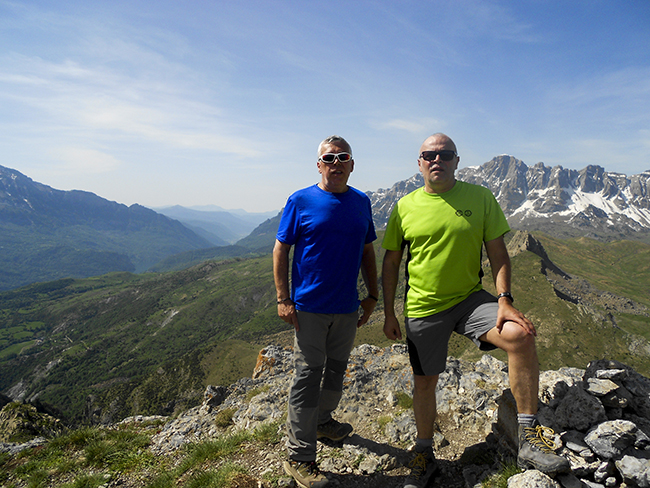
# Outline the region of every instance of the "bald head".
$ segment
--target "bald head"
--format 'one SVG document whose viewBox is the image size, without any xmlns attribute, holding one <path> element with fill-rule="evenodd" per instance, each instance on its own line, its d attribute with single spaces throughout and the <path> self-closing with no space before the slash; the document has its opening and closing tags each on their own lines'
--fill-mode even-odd
<svg viewBox="0 0 650 488">
<path fill-rule="evenodd" d="M 428 147 L 432 145 L 444 145 L 447 149 L 451 149 L 457 153 L 456 145 L 450 137 L 443 133 L 435 133 L 427 138 L 423 143 L 420 149 L 420 153 L 425 150 L 425 146 Z"/>
<path fill-rule="evenodd" d="M 423 143 L 421 147 L 418 162 L 419 169 L 423 176 L 425 184 L 425 190 L 430 193 L 444 193 L 452 189 L 456 185 L 455 173 L 460 159 L 457 154 L 455 143 L 446 134 L 438 133 L 427 138 Z"/>
</svg>

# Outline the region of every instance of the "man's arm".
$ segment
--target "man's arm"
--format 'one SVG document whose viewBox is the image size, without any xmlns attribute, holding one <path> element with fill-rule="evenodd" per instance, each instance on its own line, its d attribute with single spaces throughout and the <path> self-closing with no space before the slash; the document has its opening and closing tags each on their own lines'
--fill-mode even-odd
<svg viewBox="0 0 650 488">
<path fill-rule="evenodd" d="M 511 267 L 510 260 L 503 236 L 498 238 L 484 243 L 491 267 L 497 295 L 498 294 L 511 291 Z M 529 334 L 536 335 L 536 331 L 533 325 L 520 311 L 513 307 L 511 299 L 505 297 L 499 298 L 499 308 L 496 327 L 498 331 L 502 330 L 503 326 L 506 321 L 514 321 L 527 331 Z"/>
<path fill-rule="evenodd" d="M 394 307 L 395 297 L 399 276 L 399 269 L 402 257 L 403 251 L 393 251 L 387 250 L 384 257 L 382 267 L 382 282 L 385 320 L 383 329 L 386 337 L 393 340 L 402 339 L 401 331 Z"/>
<path fill-rule="evenodd" d="M 372 243 L 364 244 L 361 265 L 361 272 L 368 294 L 376 298 L 378 295 L 378 287 L 376 261 L 374 247 Z M 377 301 L 369 296 L 362 300 L 360 304 L 364 312 L 362 316 L 359 320 L 357 326 L 360 327 L 367 322 L 375 307 Z"/>
<path fill-rule="evenodd" d="M 283 243 L 276 239 L 273 251 L 273 269 L 276 292 L 278 302 L 278 315 L 284 321 L 293 325 L 297 332 L 299 329 L 298 321 L 294 303 L 290 300 L 289 277 L 289 254 L 291 247 L 290 245 Z"/>
</svg>

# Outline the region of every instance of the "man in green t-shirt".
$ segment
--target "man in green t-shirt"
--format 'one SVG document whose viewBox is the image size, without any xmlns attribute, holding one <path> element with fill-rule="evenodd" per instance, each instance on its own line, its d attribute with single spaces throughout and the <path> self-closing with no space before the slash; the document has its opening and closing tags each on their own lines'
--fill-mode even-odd
<svg viewBox="0 0 650 488">
<path fill-rule="evenodd" d="M 570 470 L 568 461 L 548 448 L 544 441 L 552 445 L 550 429 L 540 426 L 537 417 L 539 370 L 535 343 L 536 331 L 534 325 L 512 304 L 510 259 L 502 236 L 510 230 L 501 208 L 488 188 L 455 180 L 455 173 L 460 159 L 454 142 L 445 134 L 435 134 L 425 140 L 420 150 L 418 164 L 426 185 L 403 197 L 396 205 L 389 220 L 382 246 L 386 249 L 382 273 L 385 314 L 384 332 L 389 339 L 402 339 L 402 334 L 394 308 L 399 269 L 404 248 L 407 248 L 407 292 L 404 309 L 409 355 L 414 374 L 413 404 L 417 431 L 415 454 L 404 488 L 420 488 L 426 485 L 437 469 L 432 449 L 433 428 L 436 417 L 436 388 L 439 374 L 445 370 L 448 342 L 453 331 L 472 339 L 482 350 L 500 348 L 508 354 L 510 387 L 517 403 L 519 427 L 519 444 L 518 465 L 523 468 L 534 468 L 551 475 Z M 490 263 L 497 293 L 496 298 L 481 288 L 481 258 L 484 245 Z"/>
</svg>

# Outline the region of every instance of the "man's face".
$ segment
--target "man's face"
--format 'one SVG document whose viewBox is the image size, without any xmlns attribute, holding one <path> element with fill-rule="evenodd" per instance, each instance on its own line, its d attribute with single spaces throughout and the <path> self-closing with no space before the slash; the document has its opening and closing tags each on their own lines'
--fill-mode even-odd
<svg viewBox="0 0 650 488">
<path fill-rule="evenodd" d="M 351 154 L 351 148 L 346 144 L 339 142 L 324 144 L 319 151 L 319 159 L 317 163 L 318 170 L 321 175 L 321 188 L 327 191 L 338 193 L 347 191 L 347 182 L 350 175 L 354 168 L 354 160 L 352 159 L 346 162 L 342 162 L 336 157 L 332 163 L 326 163 L 320 159 L 325 154 L 332 154 L 347 153 Z"/>
<path fill-rule="evenodd" d="M 430 137 L 426 140 L 421 147 L 418 162 L 419 168 L 424 178 L 426 191 L 430 193 L 443 193 L 450 190 L 455 185 L 455 171 L 458 167 L 459 157 L 454 154 L 450 160 L 446 161 L 439 154 L 432 160 L 427 160 L 422 158 L 422 154 L 428 151 L 442 152 L 443 151 L 451 151 L 456 152 L 456 147 L 452 140 L 445 136 L 439 135 Z"/>
</svg>

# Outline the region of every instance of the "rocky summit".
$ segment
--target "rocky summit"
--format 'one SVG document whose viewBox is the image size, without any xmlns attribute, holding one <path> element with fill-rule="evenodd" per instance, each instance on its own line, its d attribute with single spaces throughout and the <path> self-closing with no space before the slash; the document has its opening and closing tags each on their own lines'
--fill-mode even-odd
<svg viewBox="0 0 650 488">
<path fill-rule="evenodd" d="M 588 364 L 585 369 L 567 368 L 541 373 L 539 415 L 542 424 L 555 429 L 557 452 L 570 460 L 571 473 L 551 478 L 533 469 L 510 477 L 507 485 L 512 488 L 527 487 L 650 487 L 650 380 L 623 364 L 615 361 L 599 360 Z M 413 382 L 405 345 L 397 344 L 387 348 L 365 345 L 354 348 L 349 362 L 342 401 L 335 414 L 337 419 L 351 423 L 356 431 L 344 441 L 319 443 L 318 462 L 334 487 L 400 487 L 406 474 L 416 430 L 410 400 Z M 508 388 L 507 364 L 485 354 L 478 362 L 471 362 L 450 358 L 438 384 L 438 419 L 434 445 L 442 469 L 431 486 L 451 488 L 478 488 L 514 462 L 517 426 L 514 400 Z M 160 418 L 165 424 L 153 437 L 150 448 L 157 456 L 174 456 L 187 445 L 242 430 L 249 430 L 270 424 L 283 436 L 287 399 L 293 372 L 292 349 L 271 345 L 260 351 L 253 377 L 241 379 L 228 387 L 214 386 L 206 388 L 203 404 L 187 411 L 175 418 Z M 282 473 L 281 464 L 286 455 L 283 442 L 240 454 L 233 461 L 241 464 L 255 482 L 252 486 L 292 486 L 292 481 Z M 121 425 L 152 421 L 151 417 L 133 417 L 122 420 Z M 18 453 L 20 445 L 5 443 L 0 448 L 6 452 Z M 140 486 L 122 478 L 119 486 Z"/>
</svg>

